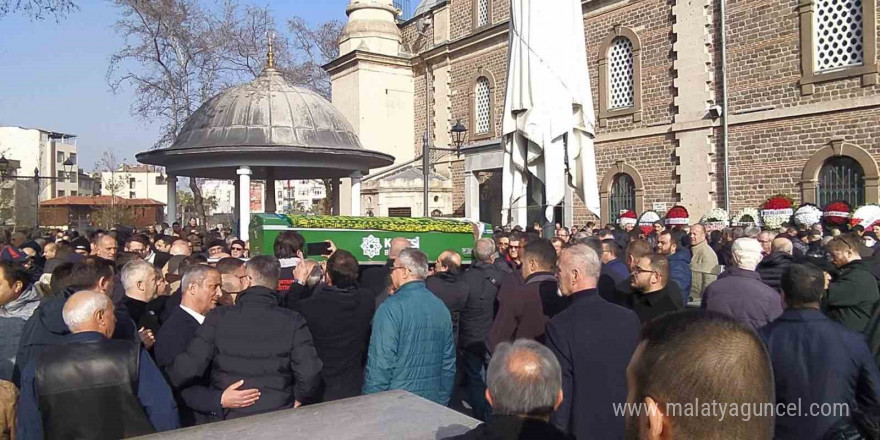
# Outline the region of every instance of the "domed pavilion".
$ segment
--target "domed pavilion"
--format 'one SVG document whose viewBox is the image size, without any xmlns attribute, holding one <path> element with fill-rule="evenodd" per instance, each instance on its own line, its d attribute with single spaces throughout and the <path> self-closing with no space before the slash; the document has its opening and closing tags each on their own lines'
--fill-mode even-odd
<svg viewBox="0 0 880 440">
<path fill-rule="evenodd" d="M 247 239 L 250 220 L 250 179 L 264 180 L 266 184 L 266 212 L 275 213 L 276 207 L 274 183 L 279 180 L 331 178 L 333 183 L 333 204 L 335 213 L 339 212 L 339 178 L 352 178 L 352 215 L 360 215 L 360 178 L 372 169 L 392 165 L 394 156 L 364 149 L 349 122 L 331 103 L 311 90 L 290 85 L 276 69 L 270 47 L 267 68 L 252 82 L 228 89 L 210 99 L 191 115 L 171 146 L 139 153 L 136 157 L 140 163 L 165 167 L 168 178 L 168 218 L 176 219 L 176 184 L 178 176 L 231 180 L 235 181 L 240 238 Z"/>
</svg>

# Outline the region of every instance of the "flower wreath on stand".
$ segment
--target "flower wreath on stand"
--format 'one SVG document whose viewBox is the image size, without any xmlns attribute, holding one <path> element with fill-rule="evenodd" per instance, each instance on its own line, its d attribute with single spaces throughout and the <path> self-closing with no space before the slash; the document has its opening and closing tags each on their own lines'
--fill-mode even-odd
<svg viewBox="0 0 880 440">
<path fill-rule="evenodd" d="M 735 216 L 732 222 L 732 226 L 740 226 L 744 227 L 751 226 L 760 226 L 762 225 L 760 216 L 758 210 L 754 208 L 744 208 Z"/>
<path fill-rule="evenodd" d="M 646 236 L 650 235 L 653 230 L 653 224 L 660 220 L 660 216 L 654 211 L 649 210 L 644 212 L 640 217 L 638 221 L 638 225 L 642 233 Z"/>
<path fill-rule="evenodd" d="M 822 220 L 823 212 L 816 205 L 809 203 L 804 203 L 794 212 L 794 223 L 799 227 L 808 228 Z"/>
<path fill-rule="evenodd" d="M 708 231 L 721 230 L 728 226 L 729 216 L 726 210 L 716 207 L 711 210 L 701 218 L 700 223 L 704 225 L 705 229 Z"/>
<path fill-rule="evenodd" d="M 848 224 L 850 219 L 852 216 L 852 208 L 846 201 L 834 201 L 825 206 L 823 214 L 823 219 L 826 226 L 831 227 L 843 227 Z"/>
<path fill-rule="evenodd" d="M 666 215 L 665 222 L 664 222 L 666 226 L 676 227 L 680 228 L 689 224 L 689 214 L 686 208 L 679 205 L 675 205 L 669 210 Z"/>
<path fill-rule="evenodd" d="M 861 225 L 867 230 L 875 224 L 880 223 L 880 206 L 873 204 L 868 204 L 860 207 L 852 214 L 852 218 L 850 222 L 851 226 Z"/>
<path fill-rule="evenodd" d="M 621 214 L 617 221 L 621 228 L 626 229 L 626 226 L 629 225 L 635 226 L 637 223 L 637 216 L 635 212 L 631 210 L 627 210 Z"/>
<path fill-rule="evenodd" d="M 779 194 L 769 198 L 762 206 L 761 214 L 761 218 L 765 228 L 773 231 L 777 231 L 781 228 L 783 224 L 789 222 L 794 212 L 793 208 L 794 204 L 793 200 L 788 196 Z"/>
</svg>

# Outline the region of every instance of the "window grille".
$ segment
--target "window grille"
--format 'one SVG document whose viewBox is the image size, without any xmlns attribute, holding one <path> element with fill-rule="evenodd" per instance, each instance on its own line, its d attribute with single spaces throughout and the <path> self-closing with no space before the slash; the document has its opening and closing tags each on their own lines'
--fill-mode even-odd
<svg viewBox="0 0 880 440">
<path fill-rule="evenodd" d="M 489 24 L 489 14 L 490 10 L 489 5 L 489 0 L 478 0 L 477 11 L 477 28 L 485 26 Z"/>
<path fill-rule="evenodd" d="M 475 108 L 476 134 L 489 133 L 491 125 L 490 115 L 491 113 L 491 92 L 489 80 L 485 77 L 481 77 L 476 81 L 475 94 L 476 103 Z"/>
<path fill-rule="evenodd" d="M 632 177 L 627 174 L 617 174 L 614 178 L 611 190 L 609 205 L 611 213 L 609 217 L 612 223 L 615 223 L 623 210 L 630 210 L 635 211 L 635 186 Z"/>
<path fill-rule="evenodd" d="M 609 109 L 615 109 L 627 108 L 634 106 L 634 95 L 633 50 L 633 44 L 628 38 L 618 37 L 613 41 L 609 50 L 609 61 L 608 65 L 610 82 L 610 96 Z"/>
<path fill-rule="evenodd" d="M 832 202 L 843 200 L 853 206 L 860 206 L 865 204 L 865 196 L 864 173 L 862 166 L 853 158 L 845 156 L 841 156 L 828 159 L 820 170 L 816 191 L 818 204 L 821 208 Z"/>
<path fill-rule="evenodd" d="M 824 71 L 849 66 L 862 65 L 864 60 L 863 36 L 862 0 L 816 0 L 816 10 L 814 27 L 815 31 L 816 71 Z"/>
</svg>

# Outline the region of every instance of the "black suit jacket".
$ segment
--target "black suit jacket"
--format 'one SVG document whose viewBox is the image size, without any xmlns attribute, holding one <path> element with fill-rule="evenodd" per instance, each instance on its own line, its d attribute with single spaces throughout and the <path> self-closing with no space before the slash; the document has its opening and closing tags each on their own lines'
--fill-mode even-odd
<svg viewBox="0 0 880 440">
<path fill-rule="evenodd" d="M 181 426 L 189 426 L 222 420 L 223 412 L 221 405 L 222 390 L 211 389 L 209 378 L 206 374 L 202 379 L 182 388 L 175 388 L 174 392 L 180 414 Z M 185 352 L 189 343 L 194 337 L 200 325 L 197 320 L 181 308 L 177 306 L 163 326 L 159 329 L 153 351 L 157 365 L 164 371 L 173 361 L 178 354 Z"/>
<path fill-rule="evenodd" d="M 622 404 L 627 402 L 626 369 L 631 357 L 637 346 L 640 324 L 636 314 L 619 306 L 609 303 L 600 296 L 596 289 L 574 293 L 572 305 L 557 315 L 547 324 L 545 343 L 556 355 L 561 365 L 564 401 L 551 418 L 552 423 L 581 439 L 597 438 L 608 439 L 624 439 L 624 418 L 614 413 L 613 404 Z"/>
</svg>

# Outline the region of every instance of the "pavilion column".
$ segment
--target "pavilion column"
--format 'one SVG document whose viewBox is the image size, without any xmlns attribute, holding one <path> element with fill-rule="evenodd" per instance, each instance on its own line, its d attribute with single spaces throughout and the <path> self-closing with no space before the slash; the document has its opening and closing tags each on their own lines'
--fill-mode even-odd
<svg viewBox="0 0 880 440">
<path fill-rule="evenodd" d="M 177 196 L 176 192 L 177 184 L 177 177 L 169 174 L 166 181 L 167 193 L 167 209 L 166 222 L 170 225 L 176 221 L 177 217 Z"/>
<path fill-rule="evenodd" d="M 276 196 L 274 171 L 274 167 L 268 167 L 267 170 L 266 185 L 265 189 L 266 193 L 266 207 L 265 212 L 271 214 L 276 213 L 277 209 L 276 200 Z"/>
<path fill-rule="evenodd" d="M 239 238 L 247 242 L 249 238 L 250 208 L 250 186 L 252 170 L 247 166 L 242 166 L 236 170 L 239 177 L 238 207 L 239 217 Z"/>
<path fill-rule="evenodd" d="M 332 215 L 340 215 L 340 196 L 339 192 L 340 188 L 340 182 L 338 178 L 332 178 L 331 181 L 331 207 Z"/>
<path fill-rule="evenodd" d="M 239 179 L 233 179 L 234 191 L 231 198 L 232 204 L 232 215 L 234 223 L 237 225 L 239 220 L 239 208 L 241 204 L 239 200 L 240 190 L 240 183 Z M 238 229 L 232 228 L 234 230 Z"/>
<path fill-rule="evenodd" d="M 361 172 L 356 172 L 351 175 L 351 216 L 362 216 L 361 207 L 361 184 L 362 176 Z"/>
</svg>

